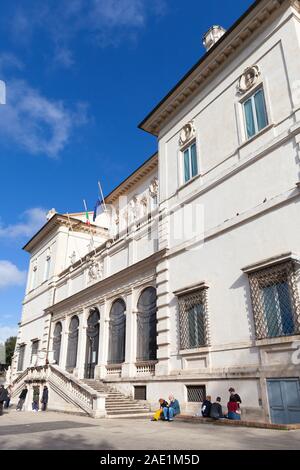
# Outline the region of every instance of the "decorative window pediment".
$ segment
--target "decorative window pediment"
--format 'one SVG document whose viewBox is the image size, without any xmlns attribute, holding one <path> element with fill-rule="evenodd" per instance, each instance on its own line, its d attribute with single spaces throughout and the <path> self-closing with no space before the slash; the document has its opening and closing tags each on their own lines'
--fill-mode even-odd
<svg viewBox="0 0 300 470">
<path fill-rule="evenodd" d="M 241 94 L 245 93 L 251 89 L 258 81 L 261 74 L 259 67 L 256 65 L 248 67 L 247 67 L 243 73 L 240 77 L 238 83 L 238 90 Z"/>
<path fill-rule="evenodd" d="M 180 137 L 179 142 L 180 147 L 182 147 L 189 143 L 195 136 L 195 129 L 193 121 L 191 121 L 185 125 L 182 129 L 180 133 Z"/>
</svg>

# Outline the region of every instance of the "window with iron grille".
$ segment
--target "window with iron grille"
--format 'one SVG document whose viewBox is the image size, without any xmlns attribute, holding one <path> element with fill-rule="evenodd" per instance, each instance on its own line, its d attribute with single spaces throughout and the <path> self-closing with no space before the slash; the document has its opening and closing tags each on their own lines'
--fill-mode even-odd
<svg viewBox="0 0 300 470">
<path fill-rule="evenodd" d="M 17 370 L 19 371 L 23 371 L 24 363 L 25 349 L 25 345 L 20 345 L 19 349 L 18 364 Z"/>
<path fill-rule="evenodd" d="M 187 390 L 187 401 L 190 402 L 194 402 L 199 403 L 204 401 L 206 397 L 206 387 L 203 385 L 194 385 L 192 386 L 186 386 Z"/>
<path fill-rule="evenodd" d="M 134 386 L 134 399 L 137 400 L 141 400 L 145 401 L 147 399 L 146 397 L 147 395 L 146 390 L 146 386 Z"/>
<path fill-rule="evenodd" d="M 300 312 L 296 276 L 296 266 L 293 261 L 289 261 L 249 274 L 249 279 L 256 333 L 257 339 L 262 339 L 289 336 L 291 335 L 300 334 Z"/>
<path fill-rule="evenodd" d="M 179 306 L 180 339 L 180 349 L 184 350 L 191 349 L 195 349 L 209 345 L 207 317 L 207 287 L 194 292 L 178 296 Z"/>
</svg>

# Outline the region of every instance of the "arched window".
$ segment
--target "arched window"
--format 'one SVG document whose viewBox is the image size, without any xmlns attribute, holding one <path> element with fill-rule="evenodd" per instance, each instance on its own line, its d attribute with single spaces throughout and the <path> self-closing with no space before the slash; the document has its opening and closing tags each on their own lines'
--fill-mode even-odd
<svg viewBox="0 0 300 470">
<path fill-rule="evenodd" d="M 142 361 L 157 360 L 157 318 L 156 314 L 157 310 L 157 299 L 156 288 L 150 287 L 145 289 L 140 296 L 137 307 L 138 311 L 137 318 L 137 361 L 141 362 Z"/>
<path fill-rule="evenodd" d="M 86 359 L 85 374 L 85 378 L 90 379 L 94 378 L 95 367 L 98 362 L 99 338 L 99 324 L 100 316 L 99 312 L 97 308 L 90 309 L 90 314 L 87 321 L 87 329 L 86 333 L 87 337 L 86 350 Z"/>
<path fill-rule="evenodd" d="M 69 372 L 73 372 L 74 368 L 76 367 L 77 361 L 78 338 L 79 328 L 79 320 L 77 316 L 73 316 L 71 320 L 69 328 L 68 343 L 67 359 L 66 368 Z"/>
<path fill-rule="evenodd" d="M 62 325 L 59 321 L 55 326 L 53 336 L 53 358 L 56 364 L 59 365 L 60 355 L 61 346 L 62 330 Z"/>
<path fill-rule="evenodd" d="M 126 317 L 125 313 L 126 309 L 125 301 L 118 299 L 113 304 L 111 308 L 110 314 L 109 329 L 109 343 L 108 364 L 122 364 L 125 360 L 125 345 L 126 323 Z"/>
</svg>

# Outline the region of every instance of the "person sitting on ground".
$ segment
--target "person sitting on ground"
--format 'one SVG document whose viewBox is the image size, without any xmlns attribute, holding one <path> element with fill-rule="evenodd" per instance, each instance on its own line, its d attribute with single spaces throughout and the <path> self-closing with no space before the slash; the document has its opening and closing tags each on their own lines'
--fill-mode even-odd
<svg viewBox="0 0 300 470">
<path fill-rule="evenodd" d="M 154 414 L 153 418 L 150 420 L 154 421 L 158 421 L 159 419 L 163 419 L 164 414 L 163 413 L 164 408 L 169 406 L 166 400 L 161 398 L 160 400 L 159 398 L 159 402 L 160 408 Z"/>
<path fill-rule="evenodd" d="M 172 393 L 169 397 L 169 399 L 170 401 L 168 406 L 163 408 L 164 417 L 165 421 L 173 421 L 175 416 L 180 414 L 180 408 L 179 401 L 176 399 L 175 398 L 173 394 Z"/>
<path fill-rule="evenodd" d="M 26 399 L 26 398 L 28 391 L 27 386 L 25 386 L 22 390 L 20 396 L 19 395 L 19 400 L 16 409 L 18 411 L 22 411 L 23 406 Z"/>
<path fill-rule="evenodd" d="M 242 401 L 240 397 L 235 391 L 235 389 L 231 387 L 229 390 L 230 396 L 229 401 L 234 401 L 238 403 L 239 405 L 243 402 Z"/>
<path fill-rule="evenodd" d="M 234 401 L 229 401 L 227 406 L 228 410 L 227 418 L 231 420 L 241 420 L 241 414 L 238 402 Z"/>
<path fill-rule="evenodd" d="M 210 415 L 211 406 L 212 406 L 211 400 L 211 396 L 207 396 L 202 405 L 201 409 L 202 417 L 209 417 Z"/>
<path fill-rule="evenodd" d="M 211 418 L 216 420 L 224 418 L 223 417 L 223 413 L 221 403 L 221 398 L 219 397 L 217 397 L 215 402 L 211 405 L 210 414 L 210 416 Z"/>
</svg>

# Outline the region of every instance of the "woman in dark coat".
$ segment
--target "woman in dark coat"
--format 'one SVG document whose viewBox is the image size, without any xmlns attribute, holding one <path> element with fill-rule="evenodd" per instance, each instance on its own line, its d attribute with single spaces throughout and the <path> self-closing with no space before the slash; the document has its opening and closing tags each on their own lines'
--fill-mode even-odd
<svg viewBox="0 0 300 470">
<path fill-rule="evenodd" d="M 0 384 L 0 416 L 3 414 L 3 410 L 4 402 L 6 402 L 7 398 L 7 391 L 2 384 L 1 386 Z"/>
<path fill-rule="evenodd" d="M 48 402 L 48 398 L 49 394 L 48 391 L 48 387 L 46 386 L 44 386 L 41 402 L 42 404 L 42 411 L 46 411 Z"/>
</svg>

